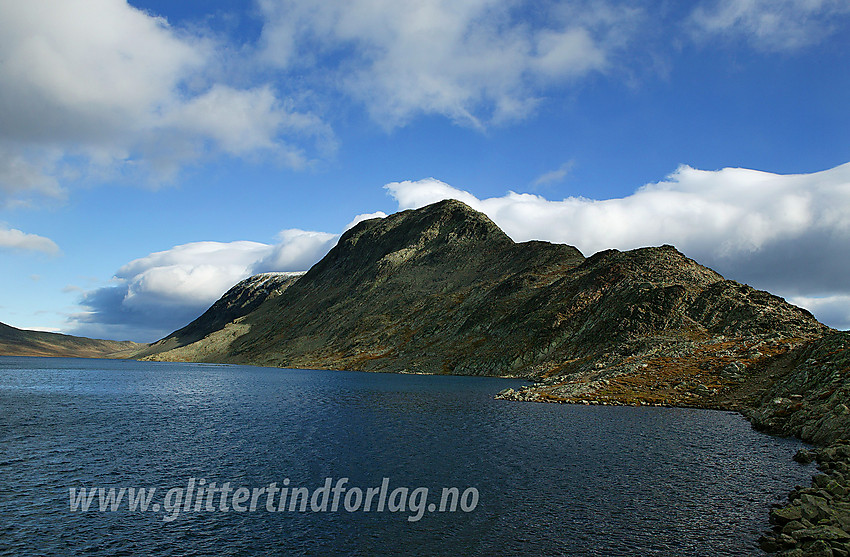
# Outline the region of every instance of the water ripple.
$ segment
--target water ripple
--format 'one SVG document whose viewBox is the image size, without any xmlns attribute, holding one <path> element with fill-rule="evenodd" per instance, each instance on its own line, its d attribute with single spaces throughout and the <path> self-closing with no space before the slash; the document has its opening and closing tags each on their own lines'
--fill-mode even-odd
<svg viewBox="0 0 850 557">
<path fill-rule="evenodd" d="M 790 460 L 801 443 L 755 433 L 741 416 L 729 413 L 678 409 L 568 406 L 513 403 L 493 400 L 493 394 L 515 382 L 487 378 L 443 377 L 269 369 L 252 367 L 0 357 L 0 553 L 12 555 L 277 555 L 376 554 L 741 556 L 759 554 L 754 542 L 767 525 L 767 511 L 796 484 L 807 483 L 813 471 Z M 185 512 L 172 522 L 163 522 L 161 512 L 69 512 L 68 487 L 182 487 L 190 477 L 257 488 L 289 477 L 294 485 L 316 488 L 328 477 L 350 477 L 349 486 L 373 487 L 389 476 L 394 487 L 477 487 L 480 505 L 471 513 L 427 513 L 417 522 L 407 522 L 408 513 Z"/>
</svg>

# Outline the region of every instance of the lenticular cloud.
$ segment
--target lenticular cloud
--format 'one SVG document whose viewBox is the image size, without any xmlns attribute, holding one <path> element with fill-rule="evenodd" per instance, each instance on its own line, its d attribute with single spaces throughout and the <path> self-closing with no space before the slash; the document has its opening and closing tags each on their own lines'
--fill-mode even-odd
<svg viewBox="0 0 850 557">
<path fill-rule="evenodd" d="M 850 163 L 827 171 L 811 174 L 786 176 L 744 169 L 704 171 L 682 166 L 663 181 L 646 185 L 627 197 L 604 200 L 572 197 L 559 201 L 550 201 L 538 195 L 511 192 L 499 198 L 478 199 L 470 193 L 433 179 L 392 183 L 385 186 L 402 209 L 415 208 L 449 197 L 460 200 L 485 213 L 517 241 L 536 239 L 573 244 L 587 254 L 609 248 L 626 249 L 667 243 L 714 260 L 755 253 L 779 242 L 792 242 L 814 231 L 830 236 L 841 235 L 850 239 L 850 213 L 842 209 L 850 206 Z"/>
<path fill-rule="evenodd" d="M 737 168 L 707 171 L 681 166 L 663 181 L 645 185 L 627 197 L 603 200 L 574 197 L 552 202 L 538 195 L 510 192 L 501 197 L 482 199 L 435 179 L 389 183 L 385 187 L 403 209 L 415 208 L 447 198 L 459 199 L 487 215 L 516 241 L 537 239 L 574 245 L 587 255 L 609 248 L 625 250 L 644 246 L 672 244 L 691 257 L 731 278 L 801 301 L 819 299 L 818 309 L 829 315 L 848 314 L 826 304 L 825 299 L 842 304 L 850 290 L 844 278 L 850 273 L 850 207 L 850 163 L 829 170 L 810 174 L 782 175 Z"/>
</svg>

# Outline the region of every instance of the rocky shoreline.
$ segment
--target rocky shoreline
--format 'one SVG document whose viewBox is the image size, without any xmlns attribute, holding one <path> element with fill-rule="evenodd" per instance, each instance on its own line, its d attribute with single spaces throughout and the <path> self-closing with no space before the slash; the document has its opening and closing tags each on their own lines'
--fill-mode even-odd
<svg viewBox="0 0 850 557">
<path fill-rule="evenodd" d="M 505 389 L 495 396 L 499 399 L 535 402 L 610 405 L 687 407 L 738 411 L 750 420 L 754 428 L 769 434 L 795 437 L 816 446 L 811 450 L 802 450 L 793 458 L 802 463 L 817 462 L 820 473 L 814 476 L 810 487 L 796 487 L 789 496 L 786 504 L 771 511 L 769 520 L 774 527 L 758 541 L 764 551 L 786 557 L 850 557 L 850 331 L 832 333 L 752 361 L 749 365 L 724 365 L 719 373 L 706 375 L 694 388 L 681 389 L 669 388 L 659 396 L 657 372 L 648 364 L 649 373 L 636 382 L 634 374 L 629 377 L 628 389 L 616 389 L 618 378 L 614 375 L 589 381 L 583 376 L 574 380 L 542 381 L 517 389 Z"/>
<path fill-rule="evenodd" d="M 770 519 L 774 529 L 761 538 L 760 545 L 766 552 L 776 552 L 783 557 L 850 557 L 850 440 L 850 336 L 849 332 L 839 332 L 827 336 L 778 361 L 774 367 L 781 378 L 765 390 L 757 401 L 744 412 L 755 428 L 769 433 L 796 437 L 820 447 L 813 451 L 800 451 L 794 459 L 803 462 L 815 459 L 821 473 L 814 476 L 810 487 L 799 487 L 792 491 L 787 504 L 771 511 Z"/>
<path fill-rule="evenodd" d="M 785 506 L 774 508 L 770 513 L 770 519 L 773 529 L 759 540 L 760 547 L 768 553 L 779 552 L 782 557 L 843 557 L 850 556 L 850 482 L 850 441 L 840 441 L 815 451 L 802 450 L 795 455 L 795 460 L 805 463 L 816 458 L 821 473 L 814 476 L 810 487 L 796 487 L 789 496 L 789 501 Z"/>
</svg>

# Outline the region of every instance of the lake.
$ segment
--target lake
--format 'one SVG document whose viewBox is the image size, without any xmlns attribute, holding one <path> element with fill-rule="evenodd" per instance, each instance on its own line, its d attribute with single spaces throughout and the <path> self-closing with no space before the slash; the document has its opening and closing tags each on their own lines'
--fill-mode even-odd
<svg viewBox="0 0 850 557">
<path fill-rule="evenodd" d="M 601 407 L 494 401 L 494 393 L 523 382 L 496 378 L 378 374 L 133 361 L 0 357 L 0 553 L 15 555 L 328 555 L 694 555 L 760 555 L 755 542 L 766 528 L 770 504 L 781 502 L 796 484 L 808 484 L 815 469 L 790 459 L 803 443 L 756 433 L 742 416 L 727 412 L 647 407 Z M 153 492 L 146 510 L 129 508 L 129 490 Z M 108 490 L 125 493 L 113 512 Z M 85 494 L 97 494 L 84 512 Z"/>
</svg>

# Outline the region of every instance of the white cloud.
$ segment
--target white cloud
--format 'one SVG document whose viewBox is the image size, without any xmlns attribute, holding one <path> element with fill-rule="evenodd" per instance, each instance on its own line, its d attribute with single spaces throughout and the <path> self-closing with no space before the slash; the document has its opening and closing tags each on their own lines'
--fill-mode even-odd
<svg viewBox="0 0 850 557">
<path fill-rule="evenodd" d="M 385 186 L 402 209 L 415 208 L 447 198 L 456 198 L 485 213 L 516 241 L 537 239 L 574 245 L 587 255 L 613 247 L 621 250 L 671 243 L 691 257 L 733 279 L 800 300 L 823 296 L 832 297 L 850 295 L 850 287 L 845 279 L 850 273 L 850 224 L 850 163 L 826 171 L 799 175 L 780 175 L 750 170 L 729 168 L 717 171 L 701 171 L 683 165 L 664 181 L 646 185 L 627 197 L 604 200 L 578 198 L 550 201 L 538 195 L 509 192 L 506 196 L 483 199 L 434 179 L 392 183 Z"/>
<path fill-rule="evenodd" d="M 167 251 L 157 252 L 131 262 L 119 269 L 114 276 L 128 286 L 123 302 L 124 307 L 141 309 L 168 305 L 203 306 L 216 299 L 235 283 L 247 276 L 254 261 L 267 255 L 272 247 L 261 243 L 241 241 L 232 243 L 200 242 L 177 246 Z"/>
<path fill-rule="evenodd" d="M 600 2 L 573 2 L 566 5 L 488 0 L 353 0 L 345 2 L 310 2 L 294 0 L 259 0 L 265 18 L 262 39 L 265 60 L 282 68 L 307 68 L 318 65 L 334 76 L 329 81 L 340 80 L 345 91 L 364 103 L 375 119 L 388 127 L 400 126 L 419 114 L 439 114 L 476 128 L 489 121 L 503 121 L 526 117 L 536 105 L 540 88 L 562 85 L 578 77 L 609 69 L 611 55 L 629 38 L 633 21 L 640 13 L 624 7 L 614 10 Z"/>
<path fill-rule="evenodd" d="M 850 214 L 845 209 L 850 203 L 850 163 L 827 171 L 811 174 L 785 176 L 751 170 L 729 168 L 718 171 L 702 171 L 683 165 L 664 181 L 646 185 L 628 197 L 604 200 L 571 197 L 560 201 L 550 201 L 538 195 L 511 192 L 502 197 L 483 199 L 434 179 L 393 183 L 385 186 L 403 209 L 420 207 L 445 198 L 458 199 L 487 214 L 516 240 L 541 239 L 569 243 L 588 253 L 610 248 L 629 249 L 641 246 L 671 243 L 716 259 L 751 254 L 777 242 L 792 241 L 814 230 L 850 238 Z"/>
<path fill-rule="evenodd" d="M 3 90 L 6 134 L 10 128 L 25 138 L 55 140 L 58 132 L 83 135 L 93 140 L 100 135 L 110 136 L 124 127 L 127 121 L 136 121 L 174 101 L 173 92 L 184 73 L 197 71 L 204 63 L 206 45 L 178 38 L 163 19 L 151 17 L 117 0 L 35 0 L 27 2 L 3 2 L 0 7 Z"/>
<path fill-rule="evenodd" d="M 0 227 L 0 249 L 9 249 L 41 252 L 51 255 L 55 255 L 60 252 L 59 248 L 55 242 L 45 237 L 33 234 L 22 232 L 21 230 L 5 228 Z"/>
<path fill-rule="evenodd" d="M 49 153 L 32 153 L 28 157 L 21 149 L 5 148 L 0 142 L 0 208 L 24 205 L 30 205 L 32 197 L 45 197 L 59 199 L 64 198 L 65 192 L 56 178 L 45 174 L 45 169 L 52 168 L 55 164 L 57 158 Z"/>
<path fill-rule="evenodd" d="M 355 218 L 344 227 L 344 232 L 352 228 L 361 222 L 372 219 L 379 218 L 384 218 L 388 215 L 380 210 L 376 212 L 356 215 Z"/>
<path fill-rule="evenodd" d="M 448 184 L 433 178 L 429 178 L 424 180 L 414 181 L 393 182 L 384 186 L 398 203 L 399 210 L 414 209 L 445 199 L 455 199 L 463 202 L 475 209 L 481 211 L 481 201 L 471 193 L 453 187 Z"/>
<path fill-rule="evenodd" d="M 27 330 L 45 332 L 56 333 L 60 333 L 61 331 L 58 327 L 40 326 L 31 326 L 26 328 Z"/>
<path fill-rule="evenodd" d="M 727 35 L 743 37 L 756 47 L 767 51 L 790 51 L 820 42 L 827 36 L 837 31 L 847 23 L 840 18 L 850 13 L 850 4 L 845 0 L 714 0 L 709 7 L 704 4 L 693 10 L 690 22 L 698 36 Z"/>
<path fill-rule="evenodd" d="M 298 111 L 267 84 L 242 88 L 216 80 L 228 48 L 201 36 L 172 28 L 165 20 L 133 8 L 122 0 L 32 0 L 25 2 L 0 2 L 0 122 L 0 193 L 13 199 L 27 191 L 39 195 L 57 196 L 62 191 L 59 183 L 70 175 L 96 179 L 133 171 L 154 180 L 164 179 L 183 165 L 208 154 L 221 153 L 242 157 L 260 152 L 269 154 L 287 164 L 302 166 L 307 158 L 302 147 L 294 148 L 285 139 L 292 134 L 326 137 L 329 131 L 315 116 Z"/>
<path fill-rule="evenodd" d="M 217 83 L 210 90 L 187 101 L 170 115 L 169 121 L 178 129 L 200 137 L 206 137 L 214 140 L 222 151 L 230 155 L 243 157 L 259 152 L 280 152 L 286 164 L 295 168 L 302 168 L 310 161 L 300 147 L 285 145 L 279 137 L 280 132 L 284 131 L 293 136 L 312 135 L 323 137 L 326 143 L 332 143 L 330 128 L 314 115 L 295 112 L 280 100 L 269 85 L 248 90 L 239 90 Z"/>
<path fill-rule="evenodd" d="M 198 242 L 181 245 L 131 261 L 118 270 L 110 285 L 83 292 L 81 304 L 86 311 L 71 316 L 71 333 L 102 338 L 128 338 L 145 341 L 155 340 L 185 325 L 204 311 L 237 282 L 255 273 L 272 271 L 291 272 L 306 270 L 327 253 L 339 238 L 337 234 L 289 229 L 281 232 L 275 245 L 245 241 L 229 242 Z"/>
<path fill-rule="evenodd" d="M 296 229 L 288 229 L 280 232 L 278 236 L 279 243 L 275 246 L 271 253 L 255 263 L 251 269 L 251 273 L 256 273 L 272 271 L 306 271 L 326 254 L 337 242 L 339 235 L 321 232 L 307 231 Z"/>
</svg>

